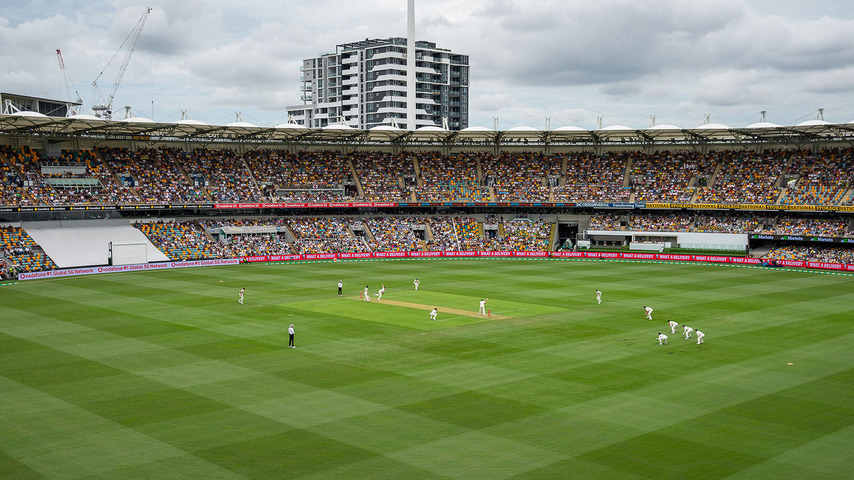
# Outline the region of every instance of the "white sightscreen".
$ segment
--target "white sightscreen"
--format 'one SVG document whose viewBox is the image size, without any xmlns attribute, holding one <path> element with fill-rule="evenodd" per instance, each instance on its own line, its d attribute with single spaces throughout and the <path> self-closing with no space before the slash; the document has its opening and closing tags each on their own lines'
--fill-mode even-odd
<svg viewBox="0 0 854 480">
<path fill-rule="evenodd" d="M 111 242 L 111 265 L 143 264 L 148 262 L 147 248 L 147 244 L 143 243 L 115 243 Z"/>
</svg>

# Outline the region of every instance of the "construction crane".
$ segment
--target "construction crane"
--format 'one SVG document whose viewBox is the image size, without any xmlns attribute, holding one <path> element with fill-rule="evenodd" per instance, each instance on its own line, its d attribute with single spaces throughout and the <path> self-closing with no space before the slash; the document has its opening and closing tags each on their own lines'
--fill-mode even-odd
<svg viewBox="0 0 854 480">
<path fill-rule="evenodd" d="M 107 64 L 92 83 L 95 90 L 95 96 L 100 102 L 92 107 L 93 113 L 99 118 L 110 120 L 111 119 L 113 107 L 113 100 L 127 68 L 130 59 L 152 8 L 148 7 L 143 14 L 134 28 Z M 130 39 L 128 50 L 121 65 L 116 79 L 109 94 L 105 97 L 101 97 L 101 93 L 99 88 L 97 82 L 128 41 Z"/>
<path fill-rule="evenodd" d="M 73 88 L 76 95 L 76 100 L 73 101 L 74 103 L 68 105 L 68 116 L 75 115 L 78 113 L 77 108 L 82 104 L 82 100 L 70 75 L 65 66 L 63 58 L 60 49 L 56 49 L 56 53 L 65 89 L 66 99 L 72 99 L 71 90 Z"/>
</svg>

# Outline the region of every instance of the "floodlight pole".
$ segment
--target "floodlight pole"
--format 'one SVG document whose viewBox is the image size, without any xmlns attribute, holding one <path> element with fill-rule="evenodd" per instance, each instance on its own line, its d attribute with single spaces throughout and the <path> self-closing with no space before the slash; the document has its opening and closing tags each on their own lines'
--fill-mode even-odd
<svg viewBox="0 0 854 480">
<path fill-rule="evenodd" d="M 415 0 L 408 0 L 407 25 L 407 39 L 406 102 L 407 130 L 416 130 L 416 71 L 415 64 L 416 60 L 415 37 Z"/>
</svg>

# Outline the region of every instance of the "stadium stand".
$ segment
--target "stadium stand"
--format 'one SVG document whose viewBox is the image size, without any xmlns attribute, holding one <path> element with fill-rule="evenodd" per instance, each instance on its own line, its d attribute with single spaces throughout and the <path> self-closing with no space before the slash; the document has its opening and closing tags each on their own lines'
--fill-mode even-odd
<svg viewBox="0 0 854 480">
<path fill-rule="evenodd" d="M 7 226 L 0 228 L 0 246 L 2 246 L 2 252 L 5 259 L 4 263 L 8 263 L 12 268 L 18 272 L 27 272 L 49 270 L 56 269 L 56 264 L 41 249 L 36 243 L 21 227 Z"/>
<path fill-rule="evenodd" d="M 8 205 L 157 204 L 168 203 L 280 201 L 284 202 L 413 201 L 432 202 L 667 202 L 680 203 L 850 205 L 854 200 L 851 181 L 854 176 L 854 149 L 828 149 L 815 152 L 775 150 L 761 152 L 728 150 L 706 153 L 671 151 L 651 153 L 628 152 L 546 154 L 530 152 L 493 154 L 485 153 L 457 153 L 448 155 L 432 152 L 391 154 L 379 152 L 339 153 L 328 151 L 291 153 L 279 150 L 259 149 L 240 154 L 233 150 L 201 148 L 185 151 L 175 148 L 97 148 L 92 151 L 64 152 L 61 159 L 46 159 L 32 148 L 1 146 L 0 151 L 0 201 Z M 84 173 L 48 173 L 46 167 L 61 165 L 79 167 Z M 359 185 L 350 190 L 345 184 Z"/>
<path fill-rule="evenodd" d="M 549 185 L 549 179 L 559 179 L 562 160 L 562 156 L 548 156 L 540 154 L 526 153 L 504 154 L 496 156 L 488 155 L 481 159 L 482 172 L 486 178 L 487 186 L 493 188 L 495 200 L 501 202 L 546 202 L 550 200 L 551 192 Z"/>
<path fill-rule="evenodd" d="M 849 216 L 807 212 L 813 206 L 823 208 L 854 205 L 854 148 L 795 150 L 724 149 L 706 152 L 669 150 L 652 152 L 622 151 L 556 153 L 530 152 L 380 152 L 292 151 L 263 148 L 126 148 L 104 147 L 61 152 L 61 156 L 46 158 L 38 148 L 4 145 L 0 147 L 0 203 L 12 207 L 281 202 L 530 202 L 625 202 L 679 204 L 673 210 L 635 209 L 586 212 L 589 230 L 759 234 L 779 237 L 789 235 L 852 238 L 852 224 Z M 486 211 L 475 216 L 465 209 L 451 213 L 434 209 L 425 215 L 397 211 L 392 215 L 356 210 L 333 216 L 277 211 L 276 216 L 182 220 L 179 212 L 176 221 L 134 224 L 172 260 L 303 253 L 440 250 L 548 250 L 554 225 L 529 219 L 505 221 Z M 282 230 L 220 234 L 215 228 L 245 226 L 277 226 Z M 56 263 L 46 256 L 20 261 L 24 270 L 56 268 Z M 802 206 L 801 213 L 745 206 Z M 738 212 L 708 205 L 693 210 L 690 204 L 740 205 Z M 40 252 L 33 243 L 27 243 L 35 258 Z M 19 261 L 9 256 L 9 264 Z"/>
<path fill-rule="evenodd" d="M 668 202 L 689 202 L 695 193 L 697 183 L 703 183 L 713 172 L 715 165 L 711 158 L 695 152 L 663 152 L 650 155 L 637 154 L 632 157 L 630 179 L 635 201 Z"/>
<path fill-rule="evenodd" d="M 98 153 L 112 171 L 117 173 L 127 184 L 132 185 L 141 203 L 190 203 L 210 200 L 202 188 L 195 186 L 183 169 L 180 159 L 184 154 L 176 149 L 141 149 L 132 153 L 126 149 L 101 149 Z"/>
<path fill-rule="evenodd" d="M 359 200 L 366 201 L 412 201 L 412 187 L 407 185 L 407 179 L 416 180 L 416 175 L 413 162 L 407 155 L 393 155 L 382 153 L 367 153 L 365 154 L 351 154 L 350 159 L 359 180 L 363 192 Z"/>
<path fill-rule="evenodd" d="M 362 226 L 362 219 L 351 219 L 322 217 L 320 218 L 298 218 L 290 219 L 288 223 L 296 238 L 293 247 L 294 251 L 301 254 L 314 253 L 333 253 L 366 252 L 371 251 L 365 237 L 357 237 L 352 228 Z"/>
<path fill-rule="evenodd" d="M 717 152 L 713 155 L 718 166 L 708 186 L 699 188 L 695 203 L 743 204 L 775 204 L 780 193 L 778 182 L 783 173 L 788 156 L 788 151 L 771 151 L 760 153 L 748 151 L 739 152 L 735 151 Z"/>
<path fill-rule="evenodd" d="M 488 189 L 482 186 L 478 178 L 478 154 L 458 154 L 443 156 L 435 153 L 417 154 L 416 159 L 420 170 L 421 184 L 416 187 L 416 196 L 419 201 L 484 201 L 489 200 Z"/>
<path fill-rule="evenodd" d="M 134 226 L 144 233 L 153 244 L 171 260 L 193 260 L 198 259 L 221 258 L 224 252 L 222 248 L 214 241 L 206 235 L 199 223 L 195 221 L 181 222 L 159 222 L 134 223 Z"/>
<path fill-rule="evenodd" d="M 847 191 L 851 188 L 854 181 L 851 170 L 854 163 L 854 148 L 822 150 L 816 154 L 808 152 L 799 152 L 791 157 L 785 173 L 788 187 L 780 203 L 787 204 L 812 205 L 837 205 L 843 200 Z"/>
<path fill-rule="evenodd" d="M 854 264 L 854 249 L 835 246 L 825 246 L 819 247 L 811 246 L 787 245 L 773 248 L 770 252 L 762 256 L 763 259 L 790 260 L 797 260 L 815 262 Z"/>
<path fill-rule="evenodd" d="M 369 217 L 364 220 L 373 238 L 370 243 L 372 251 L 387 251 L 391 252 L 404 251 L 416 251 L 421 249 L 420 244 L 414 233 L 413 219 L 398 217 Z"/>
<path fill-rule="evenodd" d="M 607 153 L 600 156 L 589 153 L 568 155 L 564 176 L 564 180 L 562 184 L 554 188 L 553 193 L 555 201 L 562 202 L 628 202 L 631 197 L 631 189 L 626 183 L 625 173 L 629 154 L 617 153 Z"/>
<path fill-rule="evenodd" d="M 501 251 L 505 250 L 514 251 L 538 251 L 551 250 L 550 239 L 552 223 L 539 220 L 532 220 L 525 218 L 518 218 L 512 220 L 501 222 L 501 230 L 499 233 L 499 238 L 486 240 L 484 244 L 484 250 Z"/>
</svg>

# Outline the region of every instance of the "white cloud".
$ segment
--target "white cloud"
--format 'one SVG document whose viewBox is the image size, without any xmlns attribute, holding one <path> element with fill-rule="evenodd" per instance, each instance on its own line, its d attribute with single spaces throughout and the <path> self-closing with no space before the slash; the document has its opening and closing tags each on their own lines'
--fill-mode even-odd
<svg viewBox="0 0 854 480">
<path fill-rule="evenodd" d="M 551 116 L 553 127 L 569 124 L 592 128 L 600 114 L 617 123 L 645 125 L 650 115 L 689 127 L 701 123 L 703 113 L 712 113 L 731 123 L 753 117 L 760 108 L 779 115 L 778 123 L 796 119 L 822 105 L 831 121 L 854 119 L 854 92 L 850 80 L 854 71 L 854 5 L 844 1 L 820 0 L 790 4 L 764 0 L 606 0 L 599 2 L 575 0 L 417 0 L 418 37 L 470 56 L 472 71 L 470 124 L 491 126 L 494 115 L 500 117 L 502 127 L 521 125 L 541 126 Z M 186 0 L 160 3 L 134 0 L 55 2 L 35 1 L 6 4 L 0 14 L 0 83 L 2 90 L 35 95 L 64 96 L 54 50 L 59 47 L 88 109 L 92 100 L 91 82 L 104 67 L 149 4 L 154 7 L 115 101 L 149 113 L 154 101 L 155 115 L 176 116 L 185 108 L 204 119 L 232 119 L 236 110 L 258 123 L 273 125 L 285 117 L 284 106 L 299 103 L 300 60 L 334 50 L 338 43 L 406 35 L 406 3 L 402 0 L 319 0 L 308 3 L 296 0 L 235 2 L 220 0 Z M 117 75 L 115 70 L 106 71 L 98 84 L 108 89 Z"/>
</svg>

